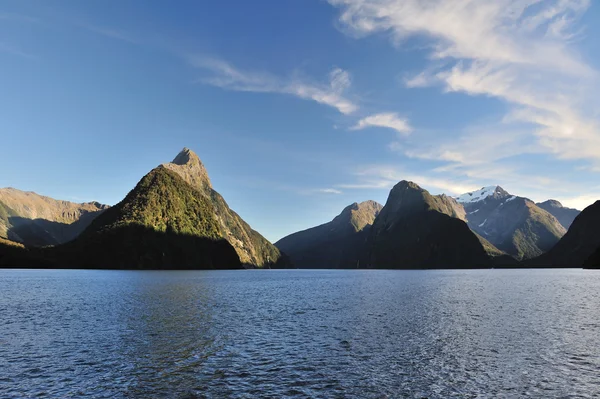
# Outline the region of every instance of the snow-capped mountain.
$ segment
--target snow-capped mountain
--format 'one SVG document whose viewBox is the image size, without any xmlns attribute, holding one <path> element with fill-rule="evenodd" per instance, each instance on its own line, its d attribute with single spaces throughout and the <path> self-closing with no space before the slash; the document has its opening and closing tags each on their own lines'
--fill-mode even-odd
<svg viewBox="0 0 600 399">
<path fill-rule="evenodd" d="M 485 199 L 490 198 L 498 199 L 505 198 L 511 195 L 499 186 L 487 186 L 489 187 L 484 187 L 479 190 L 463 194 L 454 198 L 460 203 L 465 204 L 469 204 L 481 201 Z"/>
<path fill-rule="evenodd" d="M 466 212 L 467 223 L 472 230 L 485 238 L 499 249 L 519 259 L 531 258 L 539 255 L 553 247 L 566 232 L 565 228 L 552 214 L 538 206 L 532 201 L 526 198 L 512 195 L 499 186 L 489 186 L 479 190 L 461 195 L 455 198 L 464 208 Z"/>
</svg>

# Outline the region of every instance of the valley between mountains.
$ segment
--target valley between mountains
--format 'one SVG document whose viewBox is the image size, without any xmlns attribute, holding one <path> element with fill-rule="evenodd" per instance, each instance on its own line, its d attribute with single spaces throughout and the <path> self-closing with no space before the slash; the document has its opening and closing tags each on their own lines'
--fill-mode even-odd
<svg viewBox="0 0 600 399">
<path fill-rule="evenodd" d="M 600 267 L 600 201 L 581 211 L 564 207 L 555 199 L 536 204 L 528 198 L 510 194 L 500 186 L 487 187 L 455 197 L 431 194 L 414 182 L 401 181 L 392 188 L 384 205 L 371 201 L 351 204 L 330 222 L 292 234 L 272 244 L 243 220 L 214 188 L 200 157 L 185 147 L 172 161 L 159 165 L 144 176 L 122 201 L 112 207 L 95 202 L 76 204 L 10 188 L 0 189 L 0 267 L 49 268 L 144 269 L 321 268 L 375 268 L 398 269 L 522 267 Z"/>
</svg>

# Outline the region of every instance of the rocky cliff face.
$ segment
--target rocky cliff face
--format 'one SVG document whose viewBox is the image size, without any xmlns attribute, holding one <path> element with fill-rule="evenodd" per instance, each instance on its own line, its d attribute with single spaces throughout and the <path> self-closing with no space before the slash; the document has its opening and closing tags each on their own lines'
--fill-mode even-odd
<svg viewBox="0 0 600 399">
<path fill-rule="evenodd" d="M 235 249 L 242 262 L 250 266 L 263 267 L 274 267 L 285 260 L 279 250 L 261 235 L 250 227 L 238 214 L 231 210 L 222 196 L 213 189 L 207 171 L 197 155 L 185 147 L 171 163 L 163 164 L 162 166 L 176 173 L 185 181 L 197 190 L 203 196 L 210 201 L 214 209 L 215 216 L 220 226 L 222 235 Z"/>
<path fill-rule="evenodd" d="M 383 206 L 374 201 L 366 201 L 361 203 L 355 203 L 350 205 L 331 221 L 319 226 L 292 234 L 279 240 L 275 245 L 290 257 L 294 266 L 300 268 L 350 268 L 363 267 L 367 265 L 361 265 L 359 261 L 364 251 L 369 229 Z"/>
<path fill-rule="evenodd" d="M 566 232 L 562 224 L 551 214 L 538 206 L 527 198 L 513 196 L 499 186 L 485 187 L 478 191 L 462 195 L 456 199 L 463 205 L 466 212 L 466 220 L 471 229 L 496 247 L 519 260 L 532 258 L 538 256 L 553 247 Z"/>
<path fill-rule="evenodd" d="M 181 178 L 193 187 L 204 193 L 208 191 L 212 190 L 212 185 L 207 171 L 200 159 L 194 152 L 187 148 L 184 148 L 174 159 L 172 162 L 163 164 L 162 166 L 177 173 Z"/>
<path fill-rule="evenodd" d="M 481 242 L 460 217 L 464 214 L 454 199 L 444 196 L 433 196 L 413 182 L 401 181 L 392 189 L 385 205 L 376 219 L 370 231 L 367 245 L 369 249 L 368 260 L 369 266 L 375 268 L 483 268 L 491 266 L 491 262 Z"/>
<path fill-rule="evenodd" d="M 102 211 L 109 207 L 95 202 L 79 203 L 57 200 L 31 192 L 26 192 L 11 188 L 0 189 L 0 237 L 32 246 L 56 245 L 70 241 L 79 235 Z"/>
</svg>

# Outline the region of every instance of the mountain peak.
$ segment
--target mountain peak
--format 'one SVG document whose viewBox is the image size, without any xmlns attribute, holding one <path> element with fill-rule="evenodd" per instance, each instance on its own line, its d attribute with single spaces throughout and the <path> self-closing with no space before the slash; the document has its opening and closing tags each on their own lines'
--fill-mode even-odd
<svg viewBox="0 0 600 399">
<path fill-rule="evenodd" d="M 201 163 L 199 158 L 196 153 L 193 152 L 193 151 L 186 147 L 184 147 L 178 154 L 171 163 L 182 166 L 185 165 L 192 163 L 196 164 L 197 163 Z"/>
<path fill-rule="evenodd" d="M 454 198 L 460 203 L 472 203 L 481 201 L 491 197 L 495 199 L 500 199 L 512 196 L 505 190 L 499 186 L 487 186 L 475 191 L 466 193 Z"/>
<path fill-rule="evenodd" d="M 171 163 L 162 164 L 164 167 L 175 172 L 189 184 L 195 188 L 203 191 L 207 188 L 213 188 L 207 172 L 199 157 L 193 151 L 186 147 L 184 147 L 178 154 Z"/>
<path fill-rule="evenodd" d="M 557 200 L 550 199 L 543 202 L 536 204 L 539 206 L 546 206 L 554 208 L 563 208 L 563 205 Z"/>
<path fill-rule="evenodd" d="M 348 206 L 337 216 L 336 216 L 332 222 L 334 225 L 339 224 L 346 225 L 349 223 L 353 226 L 356 231 L 361 231 L 366 226 L 370 226 L 381 210 L 383 206 L 375 201 L 369 200 L 359 203 L 356 202 Z"/>
<path fill-rule="evenodd" d="M 398 183 L 392 188 L 392 192 L 404 189 L 404 190 L 409 189 L 420 191 L 424 191 L 419 185 L 411 181 L 403 180 Z"/>
</svg>

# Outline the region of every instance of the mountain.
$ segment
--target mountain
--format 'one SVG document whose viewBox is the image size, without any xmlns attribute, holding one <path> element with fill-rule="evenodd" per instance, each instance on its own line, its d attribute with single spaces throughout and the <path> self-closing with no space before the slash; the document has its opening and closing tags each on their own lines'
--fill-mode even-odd
<svg viewBox="0 0 600 399">
<path fill-rule="evenodd" d="M 0 192 L 0 238 L 4 238 L 30 246 L 41 246 L 62 244 L 75 238 L 101 213 L 109 207 L 95 202 L 79 203 L 57 200 L 31 192 L 26 192 L 11 188 L 2 188 Z"/>
<path fill-rule="evenodd" d="M 447 196 L 433 196 L 413 182 L 401 181 L 391 191 L 385 205 L 371 227 L 367 243 L 368 252 L 367 261 L 371 268 L 418 268 L 481 268 L 490 267 L 492 263 L 479 239 L 461 218 L 465 212 L 457 201 Z"/>
<path fill-rule="evenodd" d="M 535 204 L 539 207 L 545 210 L 554 216 L 563 226 L 567 231 L 571 225 L 580 212 L 579 210 L 564 207 L 559 201 L 553 200 L 547 200 L 547 201 Z"/>
<path fill-rule="evenodd" d="M 60 267 L 128 269 L 132 268 L 155 269 L 227 269 L 245 267 L 287 267 L 289 259 L 253 229 L 229 208 L 224 199 L 213 189 L 206 170 L 197 155 L 185 148 L 171 163 L 161 165 L 149 172 L 121 202 L 113 207 L 103 210 L 76 239 L 65 244 L 41 248 L 19 248 L 0 242 L 0 257 L 4 256 L 0 263 L 7 266 L 6 258 L 26 267 Z"/>
<path fill-rule="evenodd" d="M 234 249 L 222 236 L 222 232 L 211 202 L 174 172 L 159 166 L 143 177 L 133 190 L 118 204 L 108 209 L 95 219 L 85 231 L 75 240 L 64 245 L 42 250 L 44 259 L 53 259 L 62 266 L 87 268 L 144 269 L 220 269 L 241 268 L 241 263 Z"/>
<path fill-rule="evenodd" d="M 184 148 L 171 163 L 163 164 L 163 167 L 177 174 L 186 182 L 193 187 L 206 199 L 211 203 L 216 218 L 219 223 L 222 236 L 234 247 L 243 264 L 259 267 L 283 267 L 287 261 L 277 248 L 261 235 L 250 227 L 238 214 L 231 210 L 222 196 L 213 188 L 207 172 L 199 157 L 191 150 Z"/>
<path fill-rule="evenodd" d="M 576 217 L 568 231 L 556 245 L 551 250 L 539 257 L 531 260 L 528 264 L 532 266 L 547 267 L 580 267 L 584 265 L 587 267 L 598 266 L 598 251 L 600 248 L 600 200 L 585 209 Z"/>
<path fill-rule="evenodd" d="M 354 203 L 346 207 L 341 213 L 328 223 L 289 235 L 276 242 L 275 246 L 289 256 L 294 266 L 300 268 L 354 268 L 361 265 L 358 262 L 364 250 L 370 228 L 382 208 L 380 204 L 374 201 L 366 201 L 361 203 Z"/>
<path fill-rule="evenodd" d="M 472 230 L 487 240 L 497 248 L 519 260 L 532 258 L 538 256 L 552 248 L 566 232 L 565 228 L 552 214 L 538 206 L 529 199 L 512 195 L 498 186 L 491 186 L 469 193 L 463 194 L 455 199 L 462 204 L 466 212 L 466 221 Z"/>
</svg>

